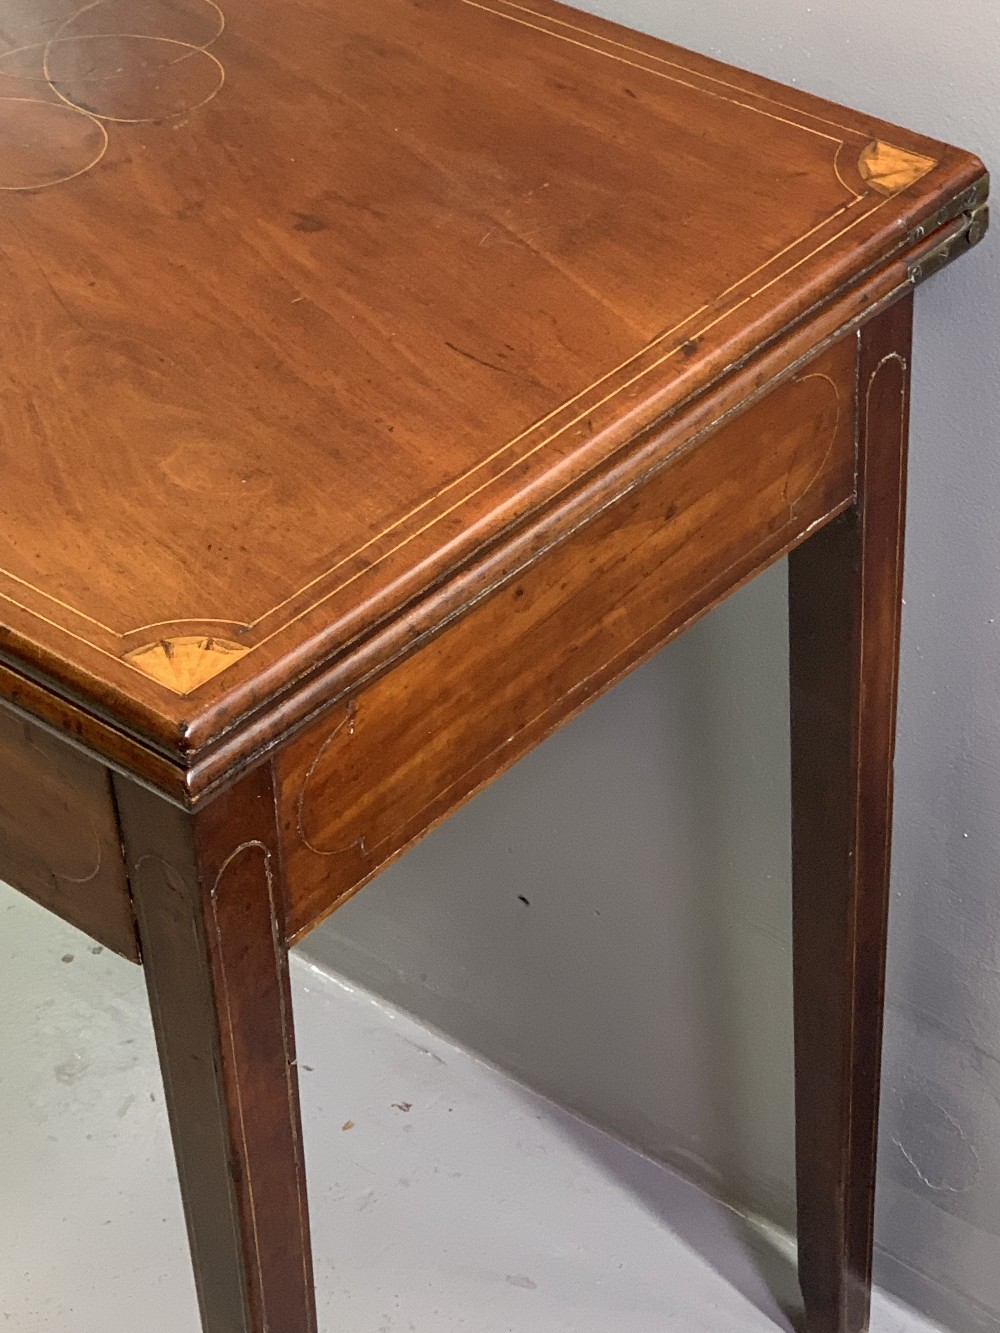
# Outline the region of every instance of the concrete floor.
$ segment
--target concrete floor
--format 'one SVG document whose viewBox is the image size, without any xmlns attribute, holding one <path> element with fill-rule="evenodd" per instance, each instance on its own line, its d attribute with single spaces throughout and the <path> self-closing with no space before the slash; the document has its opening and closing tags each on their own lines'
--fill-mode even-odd
<svg viewBox="0 0 1000 1333">
<path fill-rule="evenodd" d="M 296 959 L 293 973 L 321 1333 L 764 1333 L 793 1328 L 796 1287 L 788 1243 L 768 1237 L 676 1176 L 546 1102 L 401 1013 Z M 0 885 L 0 1329 L 40 1333 L 197 1333 L 198 1321 L 162 1095 L 141 973 Z M 878 1297 L 872 1333 L 926 1333 L 930 1326 Z"/>
</svg>

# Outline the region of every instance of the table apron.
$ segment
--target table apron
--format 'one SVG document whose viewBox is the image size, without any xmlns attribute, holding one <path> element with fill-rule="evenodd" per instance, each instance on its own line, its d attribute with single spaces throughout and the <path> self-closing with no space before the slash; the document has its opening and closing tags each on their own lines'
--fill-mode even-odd
<svg viewBox="0 0 1000 1333">
<path fill-rule="evenodd" d="M 6 881 L 106 946 L 136 962 L 140 960 L 108 768 L 14 712 L 0 706 L 0 880 Z"/>
<path fill-rule="evenodd" d="M 380 678 L 335 705 L 274 756 L 291 940 L 301 936 L 408 846 L 583 706 L 743 582 L 793 547 L 813 529 L 851 503 L 854 495 L 857 409 L 857 341 L 847 335 L 747 409 L 689 447 L 679 447 L 640 485 L 609 505 Z"/>
</svg>

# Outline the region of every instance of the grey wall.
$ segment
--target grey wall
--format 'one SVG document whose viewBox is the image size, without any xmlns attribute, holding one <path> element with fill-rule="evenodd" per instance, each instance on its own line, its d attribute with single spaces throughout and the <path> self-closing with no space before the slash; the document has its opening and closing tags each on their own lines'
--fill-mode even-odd
<svg viewBox="0 0 1000 1333">
<path fill-rule="evenodd" d="M 306 941 L 312 955 L 373 986 L 514 1070 L 525 1080 L 711 1185 L 732 1200 L 788 1226 L 792 1217 L 791 1056 L 784 571 L 780 566 L 709 617 L 486 792 Z M 996 243 L 991 241 L 919 295 L 884 1111 L 882 1120 L 877 1275 L 891 1290 L 957 1330 L 1000 1330 L 1000 867 L 999 452 L 996 440 L 1000 287 Z M 997 0 L 810 0 L 698 0 L 592 0 L 592 10 L 976 150 L 989 162 L 1000 142 L 1000 5 Z"/>
</svg>

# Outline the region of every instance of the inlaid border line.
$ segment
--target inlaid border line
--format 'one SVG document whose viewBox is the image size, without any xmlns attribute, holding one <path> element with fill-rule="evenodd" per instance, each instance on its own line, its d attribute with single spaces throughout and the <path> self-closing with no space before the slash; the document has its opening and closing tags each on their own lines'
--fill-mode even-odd
<svg viewBox="0 0 1000 1333">
<path fill-rule="evenodd" d="M 749 104 L 688 82 L 659 70 L 652 69 L 624 57 L 565 35 L 494 8 L 480 0 L 459 0 L 467 6 L 481 10 L 503 20 L 523 26 L 580 48 L 591 51 L 608 59 L 667 80 L 677 85 L 756 113 L 805 132 L 838 144 L 844 142 L 841 138 L 777 115 L 760 107 Z M 623 47 L 634 54 L 650 59 L 640 48 Z M 525 10 L 538 18 L 548 18 L 536 11 Z M 604 40 L 596 34 L 587 32 L 593 40 Z M 699 77 L 695 71 L 683 70 L 693 77 Z M 860 136 L 861 131 L 853 131 Z"/>
<path fill-rule="evenodd" d="M 433 495 L 318 576 L 254 620 L 248 622 L 219 617 L 189 617 L 169 619 L 121 632 L 116 630 L 0 566 L 0 573 L 56 605 L 122 641 L 143 629 L 173 626 L 189 623 L 245 625 L 252 629 L 312 588 L 422 511 L 520 442 L 614 376 L 634 364 L 643 356 L 677 333 L 710 306 L 704 305 L 670 329 L 659 335 L 636 353 L 567 400 Z M 445 511 L 367 567 L 363 573 L 421 535 L 432 526 L 518 465 L 605 403 L 671 358 L 680 349 L 673 349 L 670 353 L 648 366 L 636 376 L 548 436 L 531 450 L 519 456 L 515 462 Z M 782 279 L 886 205 L 891 199 L 883 198 L 879 203 L 792 266 L 776 276 L 772 281 L 731 307 L 692 336 L 699 338 Z M 749 274 L 722 292 L 714 301 L 723 299 L 851 209 L 858 200 L 852 200 Z M 26 606 L 0 590 L 0 597 L 28 614 L 86 644 L 114 661 L 122 661 L 127 667 L 131 664 Z M 285 622 L 265 638 L 249 647 L 251 651 L 265 644 L 278 634 L 353 582 L 353 578 L 339 585 L 296 616 Z M 147 679 L 144 673 L 133 667 L 137 673 Z"/>
<path fill-rule="evenodd" d="M 612 38 L 603 36 L 590 30 L 557 18 L 511 0 L 498 0 L 502 4 L 548 22 L 638 55 L 644 58 L 748 96 L 758 97 L 771 105 L 803 115 L 817 122 L 853 135 L 862 135 L 856 127 L 845 126 L 764 94 L 753 93 L 737 84 L 690 68 L 679 63 Z M 498 16 L 507 17 L 498 10 Z"/>
</svg>

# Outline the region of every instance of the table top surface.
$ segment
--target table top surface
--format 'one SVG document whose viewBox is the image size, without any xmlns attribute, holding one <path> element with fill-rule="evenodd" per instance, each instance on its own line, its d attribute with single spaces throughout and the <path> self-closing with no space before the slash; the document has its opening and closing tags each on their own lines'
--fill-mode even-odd
<svg viewBox="0 0 1000 1333">
<path fill-rule="evenodd" d="M 0 325 L 0 659 L 131 731 L 165 745 L 212 733 L 275 702 L 293 683 L 342 654 L 603 465 L 641 431 L 880 262 L 911 245 L 917 229 L 984 175 L 974 157 L 543 0 L 177 0 L 0 0 L 0 252 L 5 317 Z"/>
</svg>

